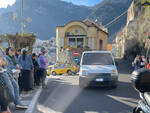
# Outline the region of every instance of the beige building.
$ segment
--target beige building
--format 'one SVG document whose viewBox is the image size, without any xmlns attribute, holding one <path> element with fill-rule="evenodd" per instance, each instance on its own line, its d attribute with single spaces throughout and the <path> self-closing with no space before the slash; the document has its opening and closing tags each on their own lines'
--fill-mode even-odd
<svg viewBox="0 0 150 113">
<path fill-rule="evenodd" d="M 88 48 L 92 50 L 106 50 L 107 43 L 108 37 L 107 29 L 102 26 L 100 26 L 94 22 L 93 22 L 88 19 L 87 19 L 83 21 L 76 21 L 78 20 L 72 21 L 63 26 L 57 26 L 56 29 L 56 39 L 57 51 L 57 55 L 59 55 L 59 51 L 61 51 L 61 49 L 72 48 Z"/>
</svg>

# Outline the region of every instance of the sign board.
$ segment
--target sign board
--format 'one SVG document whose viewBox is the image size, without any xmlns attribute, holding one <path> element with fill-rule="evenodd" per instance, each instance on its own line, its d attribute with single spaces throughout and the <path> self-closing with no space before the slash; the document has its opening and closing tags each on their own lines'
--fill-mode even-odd
<svg viewBox="0 0 150 113">
<path fill-rule="evenodd" d="M 79 58 L 77 57 L 75 57 L 74 60 L 75 63 L 79 63 Z"/>
<path fill-rule="evenodd" d="M 74 51 L 74 56 L 79 56 L 79 52 L 78 51 Z"/>
</svg>

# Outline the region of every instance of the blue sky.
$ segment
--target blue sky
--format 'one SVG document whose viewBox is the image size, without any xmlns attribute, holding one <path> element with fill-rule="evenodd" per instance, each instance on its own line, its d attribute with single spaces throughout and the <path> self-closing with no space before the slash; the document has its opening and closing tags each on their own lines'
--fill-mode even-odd
<svg viewBox="0 0 150 113">
<path fill-rule="evenodd" d="M 64 1 L 71 2 L 78 5 L 83 5 L 92 6 L 96 4 L 101 2 L 102 1 L 104 0 L 62 0 Z M 14 4 L 16 0 L 0 0 L 0 8 L 5 8 L 9 5 L 10 5 Z"/>
<path fill-rule="evenodd" d="M 92 6 L 97 4 L 101 2 L 102 1 L 104 0 L 63 0 L 61 1 L 66 1 L 71 2 L 78 5 L 83 5 Z"/>
</svg>

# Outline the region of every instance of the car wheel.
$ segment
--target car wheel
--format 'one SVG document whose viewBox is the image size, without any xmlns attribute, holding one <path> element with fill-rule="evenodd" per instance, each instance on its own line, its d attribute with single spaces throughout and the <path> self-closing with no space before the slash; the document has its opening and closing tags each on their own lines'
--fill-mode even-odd
<svg viewBox="0 0 150 113">
<path fill-rule="evenodd" d="M 71 70 L 68 70 L 67 73 L 68 75 L 72 75 L 72 74 Z"/>
<path fill-rule="evenodd" d="M 54 76 L 56 76 L 56 72 L 53 71 L 52 74 Z"/>
</svg>

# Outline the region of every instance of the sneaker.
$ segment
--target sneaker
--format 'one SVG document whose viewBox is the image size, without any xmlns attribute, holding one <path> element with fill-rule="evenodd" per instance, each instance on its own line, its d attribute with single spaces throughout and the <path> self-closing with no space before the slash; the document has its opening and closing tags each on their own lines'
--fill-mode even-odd
<svg viewBox="0 0 150 113">
<path fill-rule="evenodd" d="M 21 109 L 28 109 L 28 106 L 22 105 L 23 104 L 20 104 L 16 105 L 16 108 Z"/>
</svg>

